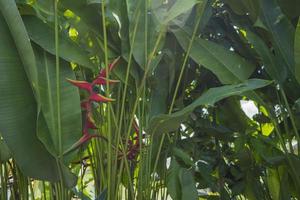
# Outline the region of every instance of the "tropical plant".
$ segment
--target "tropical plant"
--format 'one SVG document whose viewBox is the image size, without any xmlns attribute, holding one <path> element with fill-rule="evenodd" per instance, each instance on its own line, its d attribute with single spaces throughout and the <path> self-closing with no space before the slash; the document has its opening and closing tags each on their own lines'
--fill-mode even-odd
<svg viewBox="0 0 300 200">
<path fill-rule="evenodd" d="M 106 0 L 0 0 L 0 199 L 55 199 L 59 200 L 78 199 L 136 199 L 140 200 L 161 199 L 187 200 L 208 199 L 276 199 L 300 199 L 300 159 L 298 150 L 300 146 L 300 21 L 300 0 L 144 0 Z"/>
</svg>

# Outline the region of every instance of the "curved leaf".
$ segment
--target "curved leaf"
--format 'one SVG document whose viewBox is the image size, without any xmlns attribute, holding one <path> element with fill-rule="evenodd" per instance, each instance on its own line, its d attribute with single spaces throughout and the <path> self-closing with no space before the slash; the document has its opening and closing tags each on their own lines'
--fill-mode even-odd
<svg viewBox="0 0 300 200">
<path fill-rule="evenodd" d="M 284 15 L 276 1 L 277 0 L 260 0 L 261 12 L 260 16 L 265 26 L 272 36 L 273 42 L 277 56 L 280 56 L 283 64 L 288 68 L 293 75 L 294 73 L 294 36 L 295 30 L 293 26 L 286 16 Z"/>
<path fill-rule="evenodd" d="M 237 83 L 243 81 L 247 80 L 253 72 L 256 67 L 245 60 L 245 59 L 223 47 L 215 43 L 199 38 L 195 38 L 194 42 L 190 51 L 190 55 L 193 60 L 199 64 L 203 65 L 208 69 L 212 71 L 219 79 L 222 83 L 227 84 Z M 181 46 L 186 50 L 187 50 L 191 38 L 189 34 L 181 29 L 174 31 L 174 33 Z"/>
<path fill-rule="evenodd" d="M 48 52 L 55 56 L 55 44 L 54 29 L 49 26 L 48 24 L 43 22 L 37 18 L 33 16 L 23 16 L 23 20 L 29 35 L 32 40 Z M 88 56 L 88 52 L 87 52 L 82 49 L 74 42 L 60 34 L 59 37 L 59 52 L 61 57 L 67 61 L 76 63 L 83 66 L 91 69 L 95 69 L 95 65 L 91 62 Z"/>
<path fill-rule="evenodd" d="M 273 55 L 264 42 L 260 37 L 253 33 L 248 30 L 246 36 L 249 41 L 253 44 L 254 48 L 254 50 L 258 52 L 258 53 L 261 57 L 265 68 L 267 72 L 273 79 L 278 81 L 279 83 L 283 83 L 287 77 L 287 70 L 277 62 L 276 61 L 277 58 Z"/>
<path fill-rule="evenodd" d="M 166 132 L 175 131 L 180 125 L 180 124 L 186 120 L 190 113 L 192 113 L 195 108 L 201 105 L 211 106 L 215 103 L 225 98 L 236 95 L 239 95 L 245 92 L 257 89 L 268 85 L 272 82 L 258 79 L 250 79 L 241 84 L 233 85 L 229 85 L 216 88 L 212 88 L 210 89 L 197 99 L 191 104 L 183 109 L 170 115 L 165 114 L 159 115 L 155 117 L 150 121 L 149 130 L 149 134 L 157 134 Z"/>
<path fill-rule="evenodd" d="M 34 178 L 54 181 L 58 181 L 58 173 L 55 159 L 47 151 L 36 135 L 37 105 L 30 85 L 17 51 L 16 50 L 14 41 L 13 41 L 7 26 L 0 13 L 0 36 L 1 40 L 0 51 L 0 120 L 0 131 L 13 156 L 23 173 Z"/>
<path fill-rule="evenodd" d="M 39 115 L 39 128 L 38 135 L 41 139 L 47 148 L 54 156 L 58 156 L 59 145 L 58 142 L 58 119 L 56 95 L 56 80 L 55 57 L 37 46 L 34 46 L 34 50 L 36 57 L 38 69 L 39 85 L 41 100 L 41 106 L 43 117 Z M 63 150 L 67 150 L 79 139 L 82 134 L 81 132 L 82 128 L 81 126 L 82 122 L 81 118 L 80 99 L 78 89 L 65 80 L 66 78 L 75 79 L 74 73 L 68 63 L 61 60 L 60 65 L 61 99 L 60 97 L 61 115 L 60 113 L 62 138 Z M 44 124 L 48 127 L 43 127 Z"/>
</svg>

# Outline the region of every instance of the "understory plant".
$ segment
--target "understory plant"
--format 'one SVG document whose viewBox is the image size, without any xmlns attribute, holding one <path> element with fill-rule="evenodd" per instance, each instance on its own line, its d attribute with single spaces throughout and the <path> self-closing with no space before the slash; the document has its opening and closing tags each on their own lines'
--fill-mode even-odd
<svg viewBox="0 0 300 200">
<path fill-rule="evenodd" d="M 300 27 L 299 22 L 300 0 L 128 0 L 0 0 L 0 199 L 24 200 L 31 199 L 49 200 L 88 199 L 106 200 L 119 199 L 155 200 L 242 199 L 260 199 L 273 200 L 300 199 L 300 159 L 298 150 L 300 146 Z"/>
</svg>

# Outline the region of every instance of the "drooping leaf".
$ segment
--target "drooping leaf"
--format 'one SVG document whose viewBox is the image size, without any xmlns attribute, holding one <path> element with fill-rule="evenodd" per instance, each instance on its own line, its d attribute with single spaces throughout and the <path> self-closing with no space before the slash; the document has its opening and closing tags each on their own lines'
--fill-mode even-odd
<svg viewBox="0 0 300 200">
<path fill-rule="evenodd" d="M 181 200 L 187 200 L 185 199 L 194 200 L 198 200 L 198 194 L 196 186 L 196 181 L 195 183 L 194 177 L 192 173 L 191 169 L 189 169 L 181 168 L 181 169 L 178 175 L 179 175 L 180 182 L 181 186 L 181 191 L 182 193 Z"/>
<path fill-rule="evenodd" d="M 7 26 L 10 31 L 10 33 L 17 51 L 18 51 L 19 57 L 23 65 L 29 79 L 31 87 L 33 87 L 36 98 L 38 102 L 39 96 L 38 92 L 35 87 L 38 85 L 37 69 L 36 67 L 35 58 L 28 34 L 25 27 L 21 17 L 18 11 L 18 9 L 14 1 L 4 0 L 0 0 L 0 10 L 4 19 L 5 19 Z"/>
<path fill-rule="evenodd" d="M 0 51 L 0 91 L 2 95 L 0 97 L 0 130 L 3 137 L 19 167 L 25 175 L 38 179 L 53 181 L 57 181 L 59 179 L 56 162 L 54 158 L 46 149 L 37 137 L 36 132 L 37 106 L 28 78 L 26 75 L 23 64 L 16 49 L 15 42 L 10 34 L 8 27 L 1 14 L 0 17 L 0 36 L 1 40 Z"/>
<path fill-rule="evenodd" d="M 258 52 L 259 56 L 260 55 L 263 62 L 264 67 L 269 75 L 275 80 L 279 83 L 283 83 L 286 80 L 287 76 L 287 69 L 276 61 L 277 59 L 271 52 L 264 42 L 260 37 L 248 30 L 246 34 L 247 39 L 253 44 L 254 48 L 254 50 Z"/>
<path fill-rule="evenodd" d="M 179 111 L 169 115 L 159 115 L 151 120 L 149 126 L 149 133 L 151 134 L 155 133 L 156 134 L 173 131 L 179 127 L 181 123 L 185 121 L 191 112 L 197 107 L 201 105 L 211 106 L 215 103 L 225 98 L 236 95 L 239 95 L 245 92 L 257 89 L 268 85 L 272 82 L 269 81 L 256 79 L 251 79 L 241 84 L 231 85 L 224 86 L 216 88 L 212 88 L 210 89 L 192 103 L 190 105 Z"/>
<path fill-rule="evenodd" d="M 276 0 L 262 0 L 259 1 L 261 9 L 260 18 L 261 16 L 262 21 L 272 37 L 273 42 L 275 49 L 276 56 L 280 56 L 281 60 L 280 64 L 284 64 L 287 69 L 294 75 L 294 38 L 295 30 L 291 23 L 281 10 Z"/>
<path fill-rule="evenodd" d="M 193 8 L 197 3 L 201 2 L 203 1 L 195 0 L 189 0 L 183 1 L 177 0 L 173 2 L 172 1 L 172 5 L 164 14 L 162 24 L 166 25 L 171 21 L 180 15 L 185 13 Z"/>
<path fill-rule="evenodd" d="M 55 54 L 55 45 L 54 28 L 51 28 L 48 24 L 43 22 L 37 18 L 33 16 L 24 16 L 23 19 L 25 25 L 29 35 L 31 39 L 45 50 L 53 55 Z M 82 66 L 86 67 L 90 69 L 95 69 L 95 66 L 90 60 L 87 52 L 83 50 L 80 46 L 68 38 L 60 34 L 59 37 L 59 53 L 60 57 L 61 57 L 67 61 L 76 63 Z"/>
<path fill-rule="evenodd" d="M 255 66 L 248 62 L 243 58 L 236 54 L 215 43 L 199 38 L 195 38 L 194 42 L 191 49 L 190 54 L 191 58 L 211 71 L 217 76 L 222 83 L 227 84 L 237 83 L 248 79 L 254 70 Z M 174 31 L 174 33 L 181 46 L 187 51 L 188 45 L 190 42 L 190 34 L 185 31 L 181 30 Z"/>
<path fill-rule="evenodd" d="M 180 171 L 180 167 L 176 160 L 174 159 L 173 158 L 170 165 L 170 169 L 168 170 L 167 177 L 167 186 L 168 192 L 170 195 L 174 200 L 178 200 L 181 199 L 181 193 L 182 195 L 181 189 L 180 180 L 178 175 Z"/>
<path fill-rule="evenodd" d="M 80 100 L 78 89 L 68 82 L 66 79 L 76 79 L 74 73 L 68 63 L 62 60 L 60 62 L 60 101 L 57 103 L 56 90 L 57 92 L 56 79 L 55 57 L 42 49 L 35 44 L 34 49 L 36 57 L 38 69 L 39 85 L 41 104 L 42 116 L 39 116 L 38 121 L 39 124 L 38 135 L 49 151 L 56 157 L 59 155 L 59 144 L 58 115 L 58 111 L 57 107 L 59 102 L 61 108 L 60 115 L 61 130 L 62 138 L 61 138 L 63 151 L 68 149 L 81 137 L 82 123 L 81 117 Z"/>
<path fill-rule="evenodd" d="M 239 15 L 246 15 L 250 16 L 251 19 L 254 23 L 259 13 L 259 4 L 258 0 L 225 0 L 226 3 L 230 6 L 233 11 Z"/>
</svg>

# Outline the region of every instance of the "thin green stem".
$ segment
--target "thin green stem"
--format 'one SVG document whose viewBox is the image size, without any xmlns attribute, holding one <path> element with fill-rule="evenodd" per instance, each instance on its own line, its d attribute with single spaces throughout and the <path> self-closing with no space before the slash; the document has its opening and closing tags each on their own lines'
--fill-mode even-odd
<svg viewBox="0 0 300 200">
<path fill-rule="evenodd" d="M 300 137 L 298 131 L 293 114 L 290 107 L 285 93 L 283 89 L 281 88 L 280 87 L 280 92 L 283 98 L 285 105 L 286 108 L 288 112 L 289 116 L 292 126 L 294 133 L 297 139 L 298 150 L 299 148 L 300 150 Z"/>
<path fill-rule="evenodd" d="M 199 25 L 201 20 L 201 14 L 197 19 L 193 32 L 192 37 L 189 44 L 184 60 L 182 64 L 181 69 L 177 83 L 175 89 L 173 97 L 171 103 L 168 113 L 169 114 L 171 114 L 173 109 L 174 104 L 176 99 L 179 87 L 182 79 L 183 73 L 185 70 L 186 64 L 189 57 L 190 51 L 192 47 Z M 161 139 L 157 155 L 155 160 L 154 167 L 153 171 L 155 172 L 158 164 L 159 156 L 161 152 L 163 144 L 166 134 L 163 134 Z M 156 131 L 156 128 L 155 129 Z"/>
<path fill-rule="evenodd" d="M 112 148 L 111 150 L 112 142 L 111 122 L 110 115 L 110 110 L 108 107 L 111 106 L 110 103 L 107 103 L 107 125 L 108 143 L 108 168 L 107 172 L 108 176 L 108 184 L 107 182 L 108 190 L 108 198 L 109 200 L 112 196 L 112 190 L 114 187 L 114 185 L 112 184 L 112 180 L 113 181 L 111 176 L 112 170 Z M 103 32 L 104 44 L 104 52 L 105 68 L 107 76 L 109 79 L 109 74 L 108 55 L 108 49 L 107 38 L 106 21 L 105 10 L 106 2 L 105 0 L 101 3 L 102 23 Z M 109 84 L 109 80 L 107 79 L 106 80 L 106 95 L 109 96 L 110 94 Z"/>
</svg>

